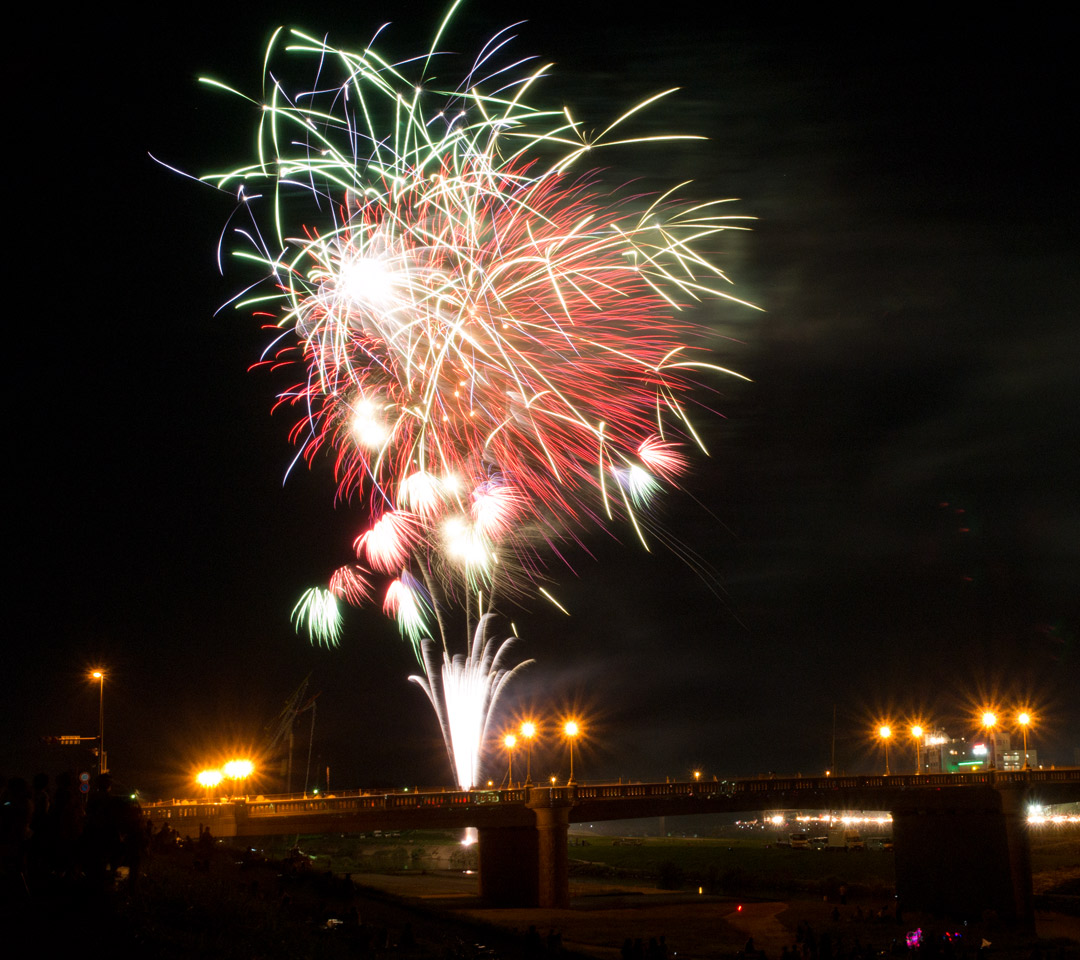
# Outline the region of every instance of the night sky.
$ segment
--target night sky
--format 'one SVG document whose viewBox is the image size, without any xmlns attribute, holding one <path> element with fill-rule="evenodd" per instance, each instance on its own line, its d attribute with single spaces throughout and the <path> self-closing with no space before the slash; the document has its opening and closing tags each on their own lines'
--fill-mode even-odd
<svg viewBox="0 0 1080 960">
<path fill-rule="evenodd" d="M 877 719 L 920 716 L 960 737 L 974 733 L 972 714 L 984 702 L 1031 705 L 1039 720 L 1032 744 L 1048 762 L 1071 763 L 1080 744 L 1080 434 L 1077 206 L 1064 24 L 1052 22 L 810 22 L 782 12 L 700 14 L 681 0 L 638 13 L 594 3 L 477 3 L 462 9 L 442 48 L 472 55 L 497 28 L 524 19 L 511 50 L 558 64 L 532 100 L 565 104 L 598 129 L 629 105 L 671 85 L 683 90 L 641 118 L 637 131 L 706 134 L 708 141 L 634 148 L 604 156 L 609 181 L 655 188 L 693 178 L 690 196 L 739 198 L 730 211 L 757 217 L 753 232 L 722 235 L 717 257 L 743 297 L 766 311 L 710 302 L 696 311 L 719 361 L 753 380 L 712 379 L 697 397 L 710 454 L 659 508 L 664 526 L 689 563 L 658 543 L 646 554 L 629 529 L 597 533 L 548 570 L 568 618 L 542 600 L 507 610 L 535 663 L 509 691 L 504 716 L 581 714 L 587 733 L 575 770 L 579 778 L 814 772 L 881 768 L 870 733 Z M 340 649 L 311 648 L 289 625 L 297 596 L 345 561 L 361 507 L 336 506 L 330 461 L 290 474 L 289 414 L 270 416 L 275 378 L 249 369 L 267 341 L 255 318 L 220 306 L 255 276 L 231 266 L 219 276 L 214 251 L 234 200 L 156 165 L 147 154 L 195 175 L 249 161 L 255 117 L 195 80 L 207 74 L 257 94 L 264 44 L 277 24 L 297 25 L 355 49 L 388 19 L 380 49 L 404 57 L 421 51 L 443 7 L 426 2 L 399 6 L 262 4 L 223 19 L 213 7 L 153 5 L 155 12 L 70 23 L 60 39 L 28 32 L 9 72 L 14 138 L 7 265 L 9 369 L 17 385 L 9 412 L 9 579 L 0 773 L 26 775 L 77 763 L 41 736 L 96 733 L 98 690 L 85 673 L 105 666 L 106 743 L 115 777 L 153 797 L 184 795 L 189 772 L 223 750 L 257 745 L 305 676 L 317 698 L 312 767 L 331 767 L 331 787 L 446 783 L 449 776 L 434 714 L 407 675 L 417 669 L 408 647 L 378 610 L 349 610 Z M 534 752 L 534 773 L 566 772 L 565 751 L 551 743 Z M 298 762 L 306 760 L 310 713 L 298 727 Z"/>
</svg>

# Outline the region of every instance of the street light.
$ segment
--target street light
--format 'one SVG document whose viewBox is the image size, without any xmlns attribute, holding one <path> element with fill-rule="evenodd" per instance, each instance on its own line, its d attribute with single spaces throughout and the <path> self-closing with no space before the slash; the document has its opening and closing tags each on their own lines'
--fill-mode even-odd
<svg viewBox="0 0 1080 960">
<path fill-rule="evenodd" d="M 885 776 L 890 775 L 888 752 L 888 741 L 892 734 L 891 727 L 887 725 L 883 725 L 878 728 L 878 733 L 883 742 L 885 759 Z"/>
<path fill-rule="evenodd" d="M 525 783 L 527 787 L 532 785 L 531 772 L 531 757 L 532 741 L 536 734 L 536 724 L 530 721 L 526 721 L 521 724 L 520 733 L 526 742 L 527 748 L 527 774 Z"/>
<path fill-rule="evenodd" d="M 251 760 L 243 759 L 234 759 L 224 764 L 221 771 L 225 778 L 235 781 L 244 781 L 251 777 L 254 771 L 254 765 Z"/>
<path fill-rule="evenodd" d="M 104 673 L 100 670 L 96 670 L 90 673 L 90 678 L 99 681 L 99 730 L 98 745 L 99 775 L 107 772 L 107 766 L 103 740 L 103 728 L 104 724 L 103 717 L 103 689 Z"/>
<path fill-rule="evenodd" d="M 580 732 L 579 726 L 575 721 L 571 720 L 565 723 L 564 728 L 564 733 L 569 741 L 570 747 L 570 776 L 568 781 L 568 785 L 574 785 L 574 741 Z"/>
<path fill-rule="evenodd" d="M 911 727 L 911 734 L 915 741 L 917 758 L 916 767 L 916 775 L 921 774 L 921 741 L 924 731 L 920 724 L 916 724 Z"/>
<path fill-rule="evenodd" d="M 989 757 L 988 768 L 992 770 L 996 768 L 996 761 L 994 745 L 993 729 L 997 721 L 996 715 L 990 711 L 985 711 L 981 717 L 981 726 L 985 728 L 987 732 Z"/>
<path fill-rule="evenodd" d="M 196 782 L 207 791 L 207 797 L 209 800 L 210 790 L 219 785 L 223 779 L 222 771 L 218 769 L 206 769 L 199 772 L 196 776 Z"/>
<path fill-rule="evenodd" d="M 513 750 L 518 740 L 514 734 L 507 734 L 504 738 L 503 742 L 508 752 L 508 784 L 511 789 L 513 788 L 512 764 Z"/>
<path fill-rule="evenodd" d="M 1032 720 L 1031 715 L 1026 711 L 1021 711 L 1017 718 L 1022 730 L 1023 738 L 1024 762 L 1023 770 L 1030 769 L 1027 745 L 1027 734 L 1028 726 Z"/>
</svg>

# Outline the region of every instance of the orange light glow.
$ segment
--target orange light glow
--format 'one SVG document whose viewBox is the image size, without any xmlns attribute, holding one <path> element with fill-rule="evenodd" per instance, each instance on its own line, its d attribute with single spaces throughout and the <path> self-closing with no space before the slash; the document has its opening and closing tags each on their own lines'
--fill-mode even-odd
<svg viewBox="0 0 1080 960">
<path fill-rule="evenodd" d="M 228 761 L 222 768 L 222 772 L 228 779 L 241 780 L 246 779 L 251 776 L 254 771 L 254 765 L 250 760 L 242 759 Z"/>
<path fill-rule="evenodd" d="M 223 778 L 222 771 L 217 769 L 208 769 L 199 772 L 195 778 L 197 783 L 204 788 L 209 789 L 218 785 L 222 782 Z"/>
</svg>

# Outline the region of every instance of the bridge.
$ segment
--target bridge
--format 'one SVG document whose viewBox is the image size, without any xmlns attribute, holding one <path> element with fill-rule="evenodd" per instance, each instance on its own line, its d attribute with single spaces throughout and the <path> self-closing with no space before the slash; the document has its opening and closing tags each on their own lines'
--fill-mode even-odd
<svg viewBox="0 0 1080 960">
<path fill-rule="evenodd" d="M 1024 925 L 1033 922 L 1031 875 L 1026 819 L 1028 805 L 1080 801 L 1080 767 L 1056 770 L 995 771 L 955 774 L 773 778 L 678 782 L 524 786 L 513 789 L 342 794 L 337 796 L 152 804 L 144 810 L 155 823 L 167 822 L 181 834 L 197 835 L 196 826 L 208 826 L 217 837 L 366 832 L 372 830 L 478 828 L 480 895 L 493 905 L 568 907 L 568 831 L 569 823 L 772 809 L 883 809 L 892 813 L 897 890 L 901 908 L 975 917 L 989 910 Z"/>
</svg>

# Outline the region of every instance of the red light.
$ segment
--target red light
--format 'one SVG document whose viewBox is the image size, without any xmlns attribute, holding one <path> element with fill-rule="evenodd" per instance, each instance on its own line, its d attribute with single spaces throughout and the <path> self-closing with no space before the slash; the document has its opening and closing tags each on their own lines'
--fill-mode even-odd
<svg viewBox="0 0 1080 960">
<path fill-rule="evenodd" d="M 741 904 L 739 904 L 737 908 L 737 912 L 741 912 L 743 908 Z"/>
</svg>

